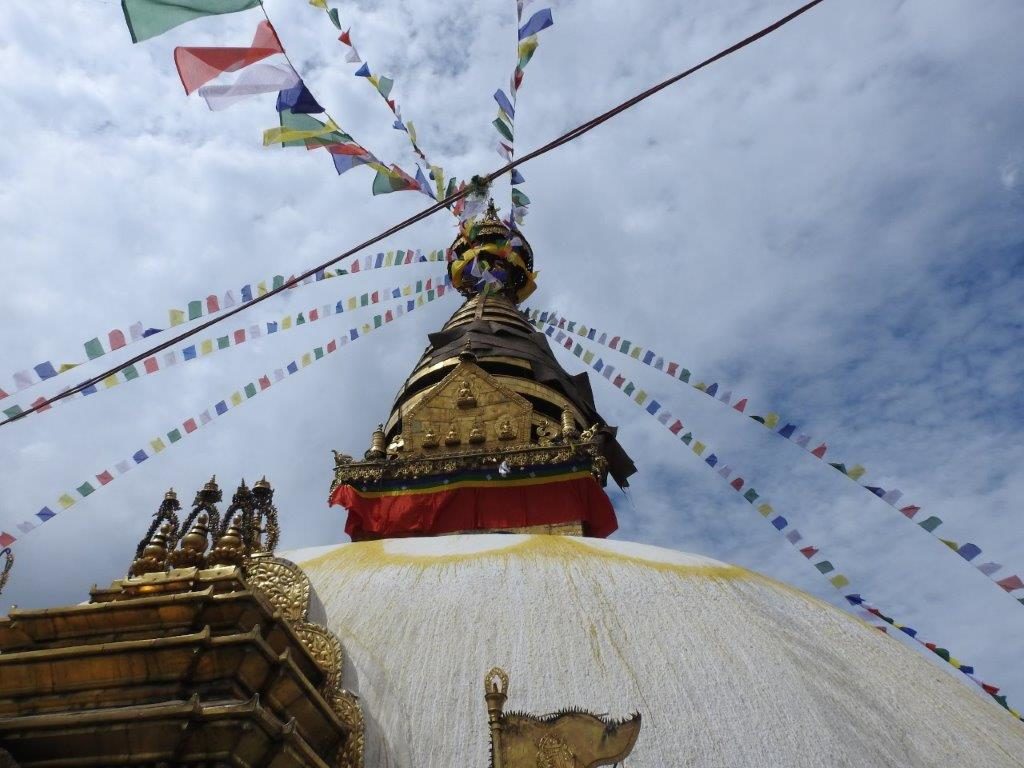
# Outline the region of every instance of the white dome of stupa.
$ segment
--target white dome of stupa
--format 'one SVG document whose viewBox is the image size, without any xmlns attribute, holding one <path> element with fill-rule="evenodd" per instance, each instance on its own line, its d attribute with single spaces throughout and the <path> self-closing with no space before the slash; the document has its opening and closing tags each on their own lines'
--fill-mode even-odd
<svg viewBox="0 0 1024 768">
<path fill-rule="evenodd" d="M 283 555 L 300 565 L 311 581 L 323 615 L 315 616 L 339 637 L 345 650 L 344 684 L 361 697 L 366 715 L 366 765 L 382 768 L 441 768 L 488 765 L 489 741 L 482 680 L 488 668 L 500 666 L 511 675 L 508 708 L 541 714 L 574 706 L 620 718 L 638 710 L 644 717 L 639 739 L 624 764 L 630 768 L 756 768 L 1024 766 L 1024 726 L 904 645 L 834 607 L 761 575 L 706 558 L 622 541 L 557 536 L 483 534 L 373 541 L 302 550 Z"/>
</svg>

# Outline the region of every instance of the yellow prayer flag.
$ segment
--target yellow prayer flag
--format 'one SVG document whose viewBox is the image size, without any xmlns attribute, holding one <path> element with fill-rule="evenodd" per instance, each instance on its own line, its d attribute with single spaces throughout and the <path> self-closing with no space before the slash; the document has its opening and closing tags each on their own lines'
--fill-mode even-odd
<svg viewBox="0 0 1024 768">
<path fill-rule="evenodd" d="M 589 364 L 593 361 L 594 357 L 594 353 L 592 351 L 588 351 L 583 354 L 583 359 L 585 363 Z"/>
<path fill-rule="evenodd" d="M 639 359 L 640 354 L 643 350 L 639 347 L 633 347 L 630 353 L 630 357 L 635 359 Z"/>
<path fill-rule="evenodd" d="M 299 130 L 283 127 L 275 127 L 264 131 L 263 140 L 264 147 L 274 144 L 316 138 L 341 130 L 333 120 L 329 120 L 327 124 L 318 129 L 304 130 Z"/>
<path fill-rule="evenodd" d="M 415 127 L 411 121 L 407 121 L 406 126 L 407 132 L 413 144 L 417 143 L 416 131 Z"/>
<path fill-rule="evenodd" d="M 847 475 L 854 480 L 858 480 L 865 474 L 867 470 L 861 465 L 858 464 L 847 470 Z"/>
<path fill-rule="evenodd" d="M 301 362 L 303 367 L 310 365 L 312 361 L 312 356 L 309 352 L 302 355 Z"/>
<path fill-rule="evenodd" d="M 393 266 L 394 256 L 394 251 L 387 251 L 385 257 L 384 266 Z"/>
<path fill-rule="evenodd" d="M 577 331 L 578 335 L 584 337 L 588 334 L 588 329 L 584 326 L 581 325 Z"/>
<path fill-rule="evenodd" d="M 835 587 L 841 589 L 849 585 L 849 580 L 843 575 L 840 574 L 833 577 L 829 580 Z"/>
<path fill-rule="evenodd" d="M 417 306 L 423 306 L 424 302 L 424 296 L 422 293 L 418 296 L 417 301 Z"/>
<path fill-rule="evenodd" d="M 763 516 L 767 517 L 774 512 L 773 508 L 769 503 L 764 503 L 757 507 L 758 512 Z"/>
<path fill-rule="evenodd" d="M 185 312 L 181 310 L 171 309 L 169 311 L 170 323 L 171 327 L 181 324 L 185 322 Z"/>
<path fill-rule="evenodd" d="M 538 45 L 538 40 L 535 34 L 521 41 L 518 46 L 518 54 L 520 59 L 526 56 L 532 55 Z"/>
<path fill-rule="evenodd" d="M 642 390 L 638 390 L 634 398 L 638 405 L 643 405 L 647 398 L 648 397 L 646 392 Z"/>
<path fill-rule="evenodd" d="M 379 76 L 370 74 L 367 78 L 372 85 L 379 90 Z"/>
<path fill-rule="evenodd" d="M 962 664 L 957 658 L 950 656 L 949 661 L 949 663 L 955 667 L 959 668 Z"/>
<path fill-rule="evenodd" d="M 60 365 L 58 372 L 63 373 L 73 369 L 73 368 L 78 367 L 79 363 L 64 363 Z"/>
<path fill-rule="evenodd" d="M 370 333 L 372 331 L 372 327 L 367 323 L 365 323 L 362 327 L 361 331 L 363 335 Z"/>
<path fill-rule="evenodd" d="M 411 295 L 412 291 L 412 287 L 411 285 L 407 285 L 403 287 L 402 292 L 403 296 L 407 296 Z"/>
<path fill-rule="evenodd" d="M 268 288 L 265 281 L 262 281 L 257 284 L 258 296 L 262 296 L 268 293 Z"/>
<path fill-rule="evenodd" d="M 772 429 L 779 423 L 780 418 L 778 414 L 774 413 L 769 413 L 764 416 L 765 421 L 764 423 L 767 428 Z"/>
<path fill-rule="evenodd" d="M 166 446 L 160 437 L 156 439 L 151 441 L 150 444 L 154 452 L 158 453 L 163 451 L 166 447 Z"/>
<path fill-rule="evenodd" d="M 706 447 L 703 443 L 699 441 L 695 441 L 693 444 L 692 449 L 695 454 L 700 455 L 702 454 Z"/>
<path fill-rule="evenodd" d="M 213 339 L 206 339 L 201 342 L 200 347 L 200 354 L 203 355 L 209 354 L 213 352 Z"/>
<path fill-rule="evenodd" d="M 239 406 L 243 401 L 243 395 L 237 391 L 232 394 L 230 399 L 233 406 Z"/>
<path fill-rule="evenodd" d="M 292 326 L 292 320 L 291 316 L 285 316 L 281 322 L 281 329 L 284 330 L 290 329 Z"/>
<path fill-rule="evenodd" d="M 67 509 L 75 504 L 75 499 L 66 493 L 59 496 L 58 502 L 63 509 Z"/>
<path fill-rule="evenodd" d="M 114 387 L 120 383 L 115 373 L 105 378 L 102 383 L 107 389 Z"/>
<path fill-rule="evenodd" d="M 309 4 L 314 7 L 322 9 L 326 11 L 328 7 L 326 0 L 309 0 Z"/>
<path fill-rule="evenodd" d="M 695 384 L 693 386 L 694 388 L 699 390 L 703 392 L 704 391 L 706 391 L 707 385 L 703 382 L 702 381 Z"/>
<path fill-rule="evenodd" d="M 347 305 L 348 310 L 354 310 L 358 308 L 358 301 L 357 297 L 353 296 L 348 298 Z"/>
<path fill-rule="evenodd" d="M 956 551 L 959 549 L 959 545 L 956 542 L 949 540 L 939 538 L 941 542 L 954 551 Z"/>
</svg>

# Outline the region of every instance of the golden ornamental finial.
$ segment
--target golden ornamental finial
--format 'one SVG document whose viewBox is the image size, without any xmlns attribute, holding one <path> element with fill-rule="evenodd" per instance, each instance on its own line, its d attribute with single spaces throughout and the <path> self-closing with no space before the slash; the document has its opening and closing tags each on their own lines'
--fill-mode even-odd
<svg viewBox="0 0 1024 768">
<path fill-rule="evenodd" d="M 177 499 L 177 495 L 172 486 L 166 491 L 164 499 L 169 501 Z"/>
</svg>

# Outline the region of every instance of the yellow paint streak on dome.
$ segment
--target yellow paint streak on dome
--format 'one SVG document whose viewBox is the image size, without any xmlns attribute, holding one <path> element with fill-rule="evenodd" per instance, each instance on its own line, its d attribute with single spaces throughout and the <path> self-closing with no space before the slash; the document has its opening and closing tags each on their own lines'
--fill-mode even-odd
<svg viewBox="0 0 1024 768">
<path fill-rule="evenodd" d="M 476 561 L 517 559 L 558 560 L 564 562 L 583 559 L 632 565 L 659 572 L 692 577 L 710 577 L 724 580 L 762 578 L 757 574 L 735 566 L 720 564 L 683 564 L 660 561 L 589 545 L 586 540 L 563 536 L 545 535 L 529 535 L 507 545 L 466 552 L 450 552 L 439 554 L 388 551 L 389 540 L 350 543 L 300 564 L 303 569 L 330 568 L 361 570 L 388 566 L 430 568 Z"/>
</svg>

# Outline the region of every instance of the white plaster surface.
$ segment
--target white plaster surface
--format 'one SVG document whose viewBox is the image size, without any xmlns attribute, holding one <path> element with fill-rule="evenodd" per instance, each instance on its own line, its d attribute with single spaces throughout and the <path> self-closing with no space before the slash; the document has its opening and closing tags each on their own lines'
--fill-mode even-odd
<svg viewBox="0 0 1024 768">
<path fill-rule="evenodd" d="M 1024 726 L 903 645 L 827 604 L 760 576 L 706 558 L 628 542 L 547 536 L 471 535 L 346 544 L 284 553 L 307 572 L 325 610 L 328 625 L 346 647 L 345 684 L 361 696 L 367 720 L 367 768 L 486 768 L 489 738 L 483 699 L 483 674 L 492 666 L 502 666 L 512 678 L 507 707 L 541 714 L 574 705 L 620 717 L 638 709 L 644 727 L 626 768 L 760 768 L 1024 766 Z"/>
</svg>

